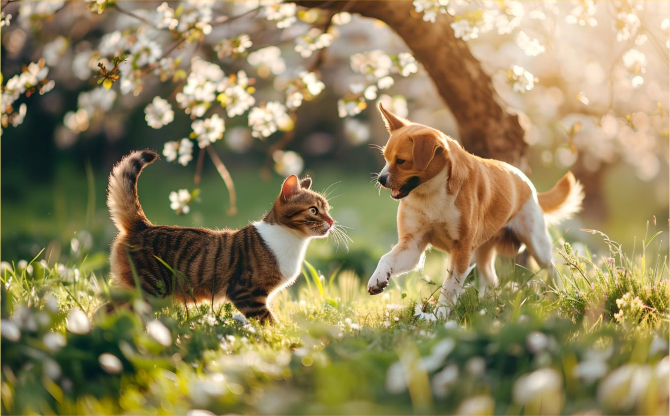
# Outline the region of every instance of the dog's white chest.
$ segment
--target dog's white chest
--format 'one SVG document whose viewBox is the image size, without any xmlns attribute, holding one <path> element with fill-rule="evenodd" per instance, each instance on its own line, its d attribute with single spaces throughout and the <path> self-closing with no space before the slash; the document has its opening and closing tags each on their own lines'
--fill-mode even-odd
<svg viewBox="0 0 670 416">
<path fill-rule="evenodd" d="M 402 200 L 400 204 L 405 204 L 403 211 L 404 222 L 412 228 L 419 230 L 433 230 L 442 228 L 451 240 L 458 240 L 461 214 L 455 205 L 455 196 L 447 194 L 445 183 L 445 173 L 441 173 L 424 185 L 425 189 L 418 189 L 416 194 L 412 193 Z"/>
</svg>

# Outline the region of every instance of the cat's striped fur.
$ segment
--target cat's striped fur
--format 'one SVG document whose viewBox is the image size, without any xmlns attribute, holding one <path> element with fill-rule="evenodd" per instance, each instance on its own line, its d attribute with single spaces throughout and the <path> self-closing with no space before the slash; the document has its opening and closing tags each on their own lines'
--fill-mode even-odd
<svg viewBox="0 0 670 416">
<path fill-rule="evenodd" d="M 273 316 L 268 307 L 270 297 L 280 289 L 294 282 L 298 275 L 309 239 L 326 237 L 334 222 L 327 213 L 329 209 L 327 201 L 319 194 L 310 190 L 311 178 L 300 180 L 293 175 L 285 180 L 280 193 L 271 210 L 259 221 L 237 230 L 226 229 L 219 231 L 200 228 L 154 225 L 147 219 L 140 205 L 137 192 L 137 180 L 143 168 L 159 156 L 153 151 L 146 150 L 131 153 L 115 166 L 110 176 L 107 202 L 112 220 L 120 231 L 112 244 L 110 260 L 113 283 L 122 287 L 135 288 L 137 279 L 145 293 L 160 297 L 173 295 L 182 302 L 192 302 L 229 300 L 247 317 L 253 317 L 263 321 L 273 321 Z"/>
</svg>

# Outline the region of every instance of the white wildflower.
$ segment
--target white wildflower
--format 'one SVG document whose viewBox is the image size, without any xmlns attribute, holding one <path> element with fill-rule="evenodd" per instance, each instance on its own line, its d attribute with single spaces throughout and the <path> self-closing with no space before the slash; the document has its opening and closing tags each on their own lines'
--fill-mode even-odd
<svg viewBox="0 0 670 416">
<path fill-rule="evenodd" d="M 415 315 L 420 320 L 424 320 L 428 322 L 436 321 L 436 317 L 434 313 L 429 313 L 424 311 L 423 309 L 423 305 L 419 304 L 416 305 L 414 317 Z"/>
<path fill-rule="evenodd" d="M 529 351 L 535 354 L 545 350 L 549 345 L 549 340 L 547 336 L 543 333 L 538 331 L 533 331 L 527 336 L 526 341 L 526 345 Z"/>
<path fill-rule="evenodd" d="M 151 128 L 158 129 L 168 124 L 174 120 L 174 112 L 170 103 L 166 100 L 156 95 L 151 103 L 146 106 L 145 111 L 145 119 Z"/>
<path fill-rule="evenodd" d="M 77 308 L 72 308 L 68 314 L 67 321 L 67 329 L 71 332 L 75 334 L 86 334 L 91 331 L 91 324 L 87 316 L 84 312 Z"/>
<path fill-rule="evenodd" d="M 458 407 L 455 414 L 462 415 L 490 415 L 494 414 L 495 406 L 495 402 L 492 397 L 485 395 L 480 395 L 478 396 L 470 397 L 464 400 Z"/>
<path fill-rule="evenodd" d="M 3 337 L 9 340 L 14 342 L 18 342 L 21 336 L 21 332 L 18 326 L 14 322 L 4 319 L 0 323 L 0 332 Z"/>
<path fill-rule="evenodd" d="M 433 376 L 431 383 L 432 390 L 436 397 L 441 398 L 447 395 L 449 386 L 458 380 L 459 370 L 457 364 L 450 364 L 441 371 Z"/>
<path fill-rule="evenodd" d="M 163 323 L 158 320 L 153 320 L 146 326 L 147 333 L 162 345 L 166 347 L 172 345 L 172 337 L 169 330 Z"/>
<path fill-rule="evenodd" d="M 98 360 L 100 365 L 107 373 L 112 374 L 120 374 L 123 370 L 123 365 L 119 358 L 112 354 L 108 353 L 104 353 L 99 356 Z"/>
<path fill-rule="evenodd" d="M 43 336 L 43 342 L 48 349 L 52 351 L 55 351 L 59 350 L 66 345 L 66 340 L 64 336 L 60 333 L 56 332 L 49 332 Z"/>
<path fill-rule="evenodd" d="M 513 389 L 513 396 L 514 400 L 517 404 L 525 406 L 528 411 L 532 413 L 539 413 L 540 409 L 548 414 L 559 414 L 562 407 L 562 377 L 556 370 L 549 368 L 543 368 L 521 376 L 515 383 Z"/>
</svg>

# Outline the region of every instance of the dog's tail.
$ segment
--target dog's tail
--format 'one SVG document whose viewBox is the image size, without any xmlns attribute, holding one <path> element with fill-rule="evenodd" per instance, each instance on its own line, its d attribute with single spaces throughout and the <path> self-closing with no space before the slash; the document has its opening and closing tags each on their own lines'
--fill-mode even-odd
<svg viewBox="0 0 670 416">
<path fill-rule="evenodd" d="M 151 224 L 146 217 L 139 202 L 137 190 L 137 180 L 143 169 L 147 165 L 155 161 L 158 157 L 157 152 L 147 150 L 133 152 L 123 158 L 113 169 L 109 179 L 107 203 L 110 212 L 111 218 L 116 226 L 122 234 L 126 234 L 150 226 Z"/>
<path fill-rule="evenodd" d="M 568 219 L 581 210 L 584 197 L 583 187 L 581 183 L 577 181 L 572 172 L 568 171 L 556 184 L 551 190 L 544 192 L 538 193 L 538 198 L 539 204 L 544 214 L 545 222 L 549 225 L 555 225 L 564 220 Z"/>
</svg>

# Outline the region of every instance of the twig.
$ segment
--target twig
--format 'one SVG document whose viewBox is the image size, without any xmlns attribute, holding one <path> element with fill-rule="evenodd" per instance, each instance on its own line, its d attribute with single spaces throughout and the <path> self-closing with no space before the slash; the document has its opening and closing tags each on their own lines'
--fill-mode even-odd
<svg viewBox="0 0 670 416">
<path fill-rule="evenodd" d="M 216 168 L 223 180 L 229 192 L 230 204 L 231 205 L 228 211 L 228 215 L 234 215 L 237 213 L 236 202 L 236 195 L 234 183 L 227 169 L 211 145 L 209 145 L 204 149 L 206 149 L 210 157 Z"/>
<path fill-rule="evenodd" d="M 148 25 L 152 27 L 155 27 L 154 23 L 143 17 L 136 14 L 135 13 L 119 7 L 118 3 L 115 3 L 113 7 L 114 7 L 121 13 L 139 20 Z"/>
<path fill-rule="evenodd" d="M 281 150 L 293 140 L 295 136 L 295 128 L 285 133 L 281 140 L 277 142 L 269 148 L 265 163 L 262 169 L 261 173 L 261 177 L 266 180 L 270 180 L 270 166 L 273 158 L 273 154 L 277 151 Z M 297 117 L 296 113 L 291 113 L 291 117 L 294 124 L 296 123 Z"/>
<path fill-rule="evenodd" d="M 224 16 L 222 16 L 216 19 L 211 22 L 211 26 L 217 26 L 217 25 L 233 21 L 239 19 L 248 15 L 252 13 L 257 13 L 263 8 L 262 6 L 258 6 L 258 7 L 249 10 L 245 12 L 235 16 L 230 17 Z"/>
<path fill-rule="evenodd" d="M 205 152 L 204 149 L 200 149 L 198 157 L 196 166 L 196 170 L 194 179 L 194 183 L 197 187 L 200 183 L 201 179 L 201 174 L 203 166 L 204 160 L 204 156 Z"/>
</svg>

